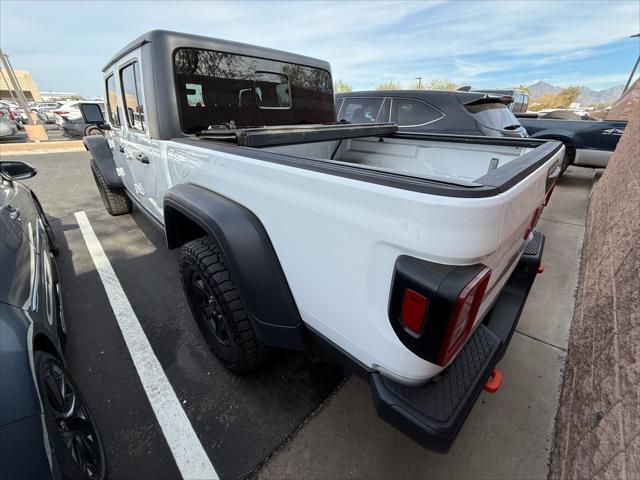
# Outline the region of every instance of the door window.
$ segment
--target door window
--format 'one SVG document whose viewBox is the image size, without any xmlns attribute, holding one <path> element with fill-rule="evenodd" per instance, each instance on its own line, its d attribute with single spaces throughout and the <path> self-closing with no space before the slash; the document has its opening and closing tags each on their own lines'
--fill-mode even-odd
<svg viewBox="0 0 640 480">
<path fill-rule="evenodd" d="M 433 122 L 438 120 L 444 116 L 442 112 L 434 107 L 422 101 L 411 99 L 393 98 L 391 113 L 391 121 L 396 123 L 399 127 L 413 126 L 417 126 Z"/>
<path fill-rule="evenodd" d="M 140 78 L 138 63 L 135 62 L 123 68 L 120 72 L 122 85 L 123 97 L 127 121 L 128 126 L 133 129 L 144 131 L 144 110 L 142 102 L 142 98 Z"/>
<path fill-rule="evenodd" d="M 345 120 L 355 124 L 368 123 L 375 123 L 383 101 L 383 98 L 345 98 L 343 105 L 341 109 L 339 121 Z"/>
<path fill-rule="evenodd" d="M 110 75 L 106 80 L 107 105 L 108 111 L 108 117 L 112 126 L 119 126 L 121 125 L 118 108 L 116 84 L 114 75 Z"/>
</svg>

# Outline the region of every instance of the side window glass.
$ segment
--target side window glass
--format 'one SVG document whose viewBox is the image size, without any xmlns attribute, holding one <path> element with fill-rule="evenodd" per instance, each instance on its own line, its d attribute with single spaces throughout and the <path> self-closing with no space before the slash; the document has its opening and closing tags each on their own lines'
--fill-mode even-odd
<svg viewBox="0 0 640 480">
<path fill-rule="evenodd" d="M 138 63 L 135 62 L 122 69 L 120 73 L 123 93 L 123 101 L 125 108 L 125 114 L 128 126 L 134 129 L 144 131 L 144 111 L 142 103 L 142 99 L 140 77 Z"/>
<path fill-rule="evenodd" d="M 345 120 L 355 124 L 368 123 L 375 123 L 383 101 L 383 98 L 346 98 L 341 109 L 339 121 L 341 120 Z"/>
<path fill-rule="evenodd" d="M 441 111 L 421 101 L 409 99 L 394 98 L 393 101 L 391 116 L 391 121 L 397 123 L 399 127 L 408 126 L 417 126 L 436 121 L 445 116 Z"/>
<path fill-rule="evenodd" d="M 121 125 L 118 108 L 116 83 L 114 75 L 110 75 L 106 80 L 107 105 L 108 113 L 108 117 L 110 121 L 110 124 L 117 127 Z"/>
</svg>

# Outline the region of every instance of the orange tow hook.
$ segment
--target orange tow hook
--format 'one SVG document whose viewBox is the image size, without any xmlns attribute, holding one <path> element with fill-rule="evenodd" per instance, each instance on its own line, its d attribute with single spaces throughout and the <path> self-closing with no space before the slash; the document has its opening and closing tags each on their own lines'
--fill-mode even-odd
<svg viewBox="0 0 640 480">
<path fill-rule="evenodd" d="M 484 390 L 490 393 L 495 393 L 500 387 L 504 377 L 500 369 L 494 368 L 489 379 L 486 382 L 484 386 Z"/>
<path fill-rule="evenodd" d="M 545 267 L 543 263 L 541 262 L 538 268 L 537 274 L 542 274 L 544 271 Z"/>
</svg>

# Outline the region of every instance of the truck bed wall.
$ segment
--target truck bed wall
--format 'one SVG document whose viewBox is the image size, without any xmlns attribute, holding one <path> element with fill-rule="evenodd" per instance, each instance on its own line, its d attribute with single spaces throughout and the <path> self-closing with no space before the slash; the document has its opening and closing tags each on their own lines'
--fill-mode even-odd
<svg viewBox="0 0 640 480">
<path fill-rule="evenodd" d="M 366 137 L 360 138 L 269 147 L 262 149 L 274 152 L 290 155 L 346 162 L 424 178 L 429 178 L 448 181 L 459 180 L 471 182 L 484 175 L 491 169 L 501 166 L 526 153 L 532 149 L 520 146 L 467 144 L 451 142 L 428 142 L 410 139 Z"/>
</svg>

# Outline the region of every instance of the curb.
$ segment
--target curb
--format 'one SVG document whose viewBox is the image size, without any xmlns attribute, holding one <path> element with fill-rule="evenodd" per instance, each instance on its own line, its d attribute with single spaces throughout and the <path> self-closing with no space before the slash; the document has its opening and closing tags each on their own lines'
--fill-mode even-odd
<svg viewBox="0 0 640 480">
<path fill-rule="evenodd" d="M 33 154 L 41 154 L 63 152 L 78 152 L 86 150 L 82 140 L 71 140 L 69 141 L 56 141 L 37 143 L 6 143 L 0 144 L 0 155 L 3 156 Z"/>
</svg>

